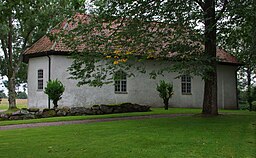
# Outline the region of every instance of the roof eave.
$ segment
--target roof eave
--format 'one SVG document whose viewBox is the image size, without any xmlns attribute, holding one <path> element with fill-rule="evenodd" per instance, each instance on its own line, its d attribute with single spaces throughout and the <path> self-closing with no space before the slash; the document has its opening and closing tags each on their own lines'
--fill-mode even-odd
<svg viewBox="0 0 256 158">
<path fill-rule="evenodd" d="M 51 50 L 51 51 L 40 52 L 28 54 L 23 54 L 23 61 L 24 63 L 28 63 L 30 57 L 31 58 L 40 57 L 44 56 L 53 55 L 69 55 L 72 53 L 69 51 L 55 51 Z"/>
</svg>

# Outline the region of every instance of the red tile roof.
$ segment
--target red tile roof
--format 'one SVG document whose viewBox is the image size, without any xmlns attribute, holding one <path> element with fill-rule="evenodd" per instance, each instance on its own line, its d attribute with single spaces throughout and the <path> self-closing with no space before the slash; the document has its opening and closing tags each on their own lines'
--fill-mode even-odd
<svg viewBox="0 0 256 158">
<path fill-rule="evenodd" d="M 240 65 L 241 64 L 237 59 L 237 58 L 230 54 L 225 51 L 226 50 L 221 49 L 217 49 L 216 56 L 222 61 L 220 62 L 229 63 L 236 64 Z"/>
<path fill-rule="evenodd" d="M 49 54 L 49 52 L 51 52 L 50 54 L 54 54 L 56 55 L 61 54 L 59 55 L 68 54 L 72 52 L 72 49 L 67 47 L 61 40 L 57 41 L 51 41 L 49 37 L 45 35 L 41 38 L 30 47 L 23 52 L 25 58 L 29 58 L 31 56 L 40 56 Z M 240 65 L 240 64 L 236 58 L 222 49 L 217 49 L 216 55 L 220 60 L 221 63 L 233 64 Z M 75 15 L 79 18 L 85 19 L 89 16 Z M 60 25 L 63 27 L 68 23 L 64 22 Z M 57 32 L 59 31 L 57 30 L 53 30 L 52 33 Z M 84 49 L 81 47 L 77 49 L 79 50 L 77 51 Z M 74 27 L 72 26 L 66 26 L 70 28 L 70 27 Z"/>
</svg>

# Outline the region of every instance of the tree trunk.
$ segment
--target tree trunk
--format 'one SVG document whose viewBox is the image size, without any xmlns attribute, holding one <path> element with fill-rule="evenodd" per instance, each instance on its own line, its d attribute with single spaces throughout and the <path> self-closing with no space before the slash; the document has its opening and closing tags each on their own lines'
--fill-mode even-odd
<svg viewBox="0 0 256 158">
<path fill-rule="evenodd" d="M 54 109 L 57 109 L 58 105 L 57 104 L 58 101 L 54 100 L 53 99 Z"/>
<path fill-rule="evenodd" d="M 168 99 L 165 99 L 164 102 L 164 106 L 165 110 L 168 110 Z"/>
<path fill-rule="evenodd" d="M 215 0 L 206 0 L 205 3 L 203 10 L 204 10 L 205 34 L 205 52 L 211 59 L 209 65 L 209 66 L 213 69 L 205 73 L 206 76 L 205 81 L 204 94 L 203 107 L 202 114 L 213 115 L 218 115 L 217 98 L 217 71 L 216 50 L 216 21 L 215 16 L 216 18 L 215 11 Z"/>
<path fill-rule="evenodd" d="M 248 65 L 247 70 L 247 101 L 249 105 L 249 111 L 253 110 L 252 109 L 252 97 L 251 88 L 252 90 L 251 85 L 251 69 Z"/>
<path fill-rule="evenodd" d="M 13 61 L 13 49 L 12 45 L 13 37 L 13 30 L 12 19 L 13 18 L 9 17 L 9 29 L 10 29 L 8 33 L 8 44 L 7 42 L 8 48 L 9 57 L 8 66 L 8 76 L 7 74 L 8 80 L 8 93 L 9 109 L 13 109 L 17 108 L 16 105 L 16 100 L 15 83 L 15 73 Z"/>
<path fill-rule="evenodd" d="M 15 84 L 15 75 L 13 74 L 9 76 L 8 74 L 8 93 L 9 99 L 8 97 L 9 105 L 9 109 L 15 109 L 17 108 L 16 103 L 16 99 Z"/>
</svg>

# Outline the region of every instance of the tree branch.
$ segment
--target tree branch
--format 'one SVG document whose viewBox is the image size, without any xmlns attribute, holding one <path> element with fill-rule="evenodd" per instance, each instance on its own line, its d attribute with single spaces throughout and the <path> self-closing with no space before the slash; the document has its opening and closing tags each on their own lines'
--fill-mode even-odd
<svg viewBox="0 0 256 158">
<path fill-rule="evenodd" d="M 8 61 L 9 57 L 7 51 L 7 49 L 5 41 L 3 37 L 1 37 L 1 41 L 2 47 L 4 54 L 6 60 Z"/>
<path fill-rule="evenodd" d="M 22 50 L 23 52 L 26 46 L 30 35 L 34 29 L 33 27 L 27 34 L 25 38 L 24 37 L 24 41 L 22 46 Z"/>
<path fill-rule="evenodd" d="M 204 10 L 205 3 L 201 0 L 193 0 Z"/>
<path fill-rule="evenodd" d="M 218 21 L 221 17 L 223 13 L 226 9 L 228 2 L 229 4 L 228 0 L 224 0 L 223 7 L 222 8 L 216 17 L 216 21 Z"/>
</svg>

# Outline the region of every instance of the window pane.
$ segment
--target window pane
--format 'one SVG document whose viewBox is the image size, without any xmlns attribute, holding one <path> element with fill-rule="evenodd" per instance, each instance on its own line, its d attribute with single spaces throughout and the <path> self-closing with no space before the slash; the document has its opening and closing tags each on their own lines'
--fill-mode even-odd
<svg viewBox="0 0 256 158">
<path fill-rule="evenodd" d="M 186 93 L 191 93 L 191 76 L 185 75 L 183 75 L 181 79 L 181 89 L 182 93 L 188 94 Z"/>
<path fill-rule="evenodd" d="M 122 92 L 126 92 L 126 81 L 121 81 L 121 90 Z"/>
<path fill-rule="evenodd" d="M 186 83 L 182 83 L 182 88 L 181 86 L 182 93 L 186 93 Z"/>
<path fill-rule="evenodd" d="M 114 76 L 115 84 L 115 92 L 126 92 L 127 90 L 127 82 L 126 73 L 122 72 L 124 71 L 119 71 L 117 72 L 116 72 Z"/>
<path fill-rule="evenodd" d="M 43 70 L 38 70 L 38 78 L 43 78 Z"/>
<path fill-rule="evenodd" d="M 191 82 L 191 77 L 189 76 L 187 76 L 187 82 Z"/>
<path fill-rule="evenodd" d="M 118 91 L 119 93 L 120 89 L 120 81 L 115 81 L 115 91 Z"/>
<path fill-rule="evenodd" d="M 186 82 L 186 76 L 184 74 L 181 79 L 182 82 Z"/>
<path fill-rule="evenodd" d="M 187 83 L 187 93 L 191 93 L 191 83 Z"/>
<path fill-rule="evenodd" d="M 38 90 L 42 90 L 43 88 L 43 80 L 38 80 Z"/>
</svg>

